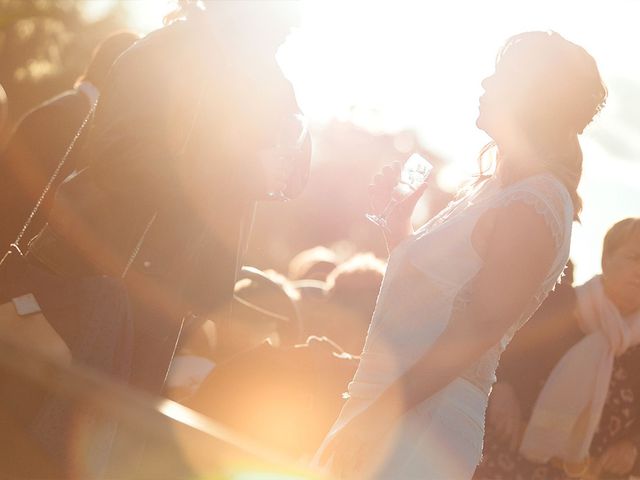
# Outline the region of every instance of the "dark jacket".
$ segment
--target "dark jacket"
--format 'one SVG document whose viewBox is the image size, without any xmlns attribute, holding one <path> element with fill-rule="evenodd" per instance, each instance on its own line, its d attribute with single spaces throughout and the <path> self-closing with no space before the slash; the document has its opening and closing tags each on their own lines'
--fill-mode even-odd
<svg viewBox="0 0 640 480">
<path fill-rule="evenodd" d="M 263 191 L 261 166 L 255 157 L 258 150 L 275 144 L 280 119 L 298 111 L 292 87 L 282 74 L 273 57 L 247 63 L 230 44 L 221 44 L 201 19 L 194 18 L 157 30 L 138 42 L 116 61 L 105 84 L 79 163 L 87 166 L 60 186 L 49 224 L 32 243 L 28 254 L 53 270 L 70 276 L 97 273 L 120 276 L 153 216 L 157 214 L 128 276 L 132 294 L 150 304 L 160 304 L 170 314 L 191 311 L 199 313 L 228 308 L 238 265 L 238 257 L 255 201 Z"/>
</svg>

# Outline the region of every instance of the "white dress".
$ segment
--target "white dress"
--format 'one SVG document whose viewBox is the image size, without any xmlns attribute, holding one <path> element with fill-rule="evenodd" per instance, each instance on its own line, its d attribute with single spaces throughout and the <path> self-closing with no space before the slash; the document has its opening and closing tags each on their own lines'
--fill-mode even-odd
<svg viewBox="0 0 640 480">
<path fill-rule="evenodd" d="M 446 327 L 454 309 L 463 308 L 470 298 L 472 281 L 484 263 L 471 242 L 471 234 L 480 216 L 489 209 L 517 202 L 532 205 L 545 220 L 554 237 L 556 250 L 555 260 L 539 290 L 499 343 L 489 350 L 461 376 L 447 386 L 406 413 L 399 419 L 389 438 L 381 439 L 376 449 L 369 455 L 371 463 L 360 476 L 383 479 L 406 479 L 463 480 L 471 478 L 481 457 L 484 428 L 484 416 L 499 357 L 515 333 L 535 311 L 557 282 L 568 259 L 573 215 L 573 207 L 568 191 L 553 175 L 546 173 L 528 177 L 503 188 L 495 176 L 483 181 L 462 198 L 452 203 L 413 235 L 398 245 L 391 254 L 358 369 L 348 388 L 350 397 L 316 455 L 317 459 L 328 441 L 355 416 L 362 411 L 425 353 Z"/>
</svg>

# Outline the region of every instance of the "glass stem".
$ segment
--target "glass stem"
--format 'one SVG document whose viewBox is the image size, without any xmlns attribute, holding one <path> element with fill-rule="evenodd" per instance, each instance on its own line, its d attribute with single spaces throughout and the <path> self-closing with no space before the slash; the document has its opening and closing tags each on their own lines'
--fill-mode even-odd
<svg viewBox="0 0 640 480">
<path fill-rule="evenodd" d="M 391 199 L 383 211 L 381 215 L 381 219 L 382 218 L 386 221 L 387 221 L 388 217 L 392 212 L 395 207 L 398 203 L 398 201 L 394 199 Z"/>
</svg>

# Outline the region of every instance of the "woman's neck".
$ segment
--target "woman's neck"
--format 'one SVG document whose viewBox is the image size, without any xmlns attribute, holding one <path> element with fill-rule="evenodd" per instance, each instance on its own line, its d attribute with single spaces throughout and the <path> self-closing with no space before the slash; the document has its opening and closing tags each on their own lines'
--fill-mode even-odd
<svg viewBox="0 0 640 480">
<path fill-rule="evenodd" d="M 496 170 L 495 175 L 503 185 L 508 185 L 527 177 L 543 172 L 544 169 L 533 151 L 520 149 L 519 150 L 505 149 L 498 145 L 496 160 Z"/>
</svg>

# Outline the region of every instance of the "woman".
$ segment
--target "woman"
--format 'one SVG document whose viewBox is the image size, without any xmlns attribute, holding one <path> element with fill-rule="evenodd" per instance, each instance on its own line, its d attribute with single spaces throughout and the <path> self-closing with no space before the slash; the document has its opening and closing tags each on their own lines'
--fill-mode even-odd
<svg viewBox="0 0 640 480">
<path fill-rule="evenodd" d="M 606 234 L 602 256 L 602 273 L 576 289 L 572 312 L 563 319 L 554 319 L 563 331 L 561 336 L 555 334 L 559 329 L 545 323 L 536 326 L 546 334 L 537 336 L 536 349 L 525 362 L 518 361 L 513 355 L 508 378 L 502 378 L 497 389 L 492 395 L 490 411 L 501 408 L 493 417 L 517 417 L 515 424 L 525 420 L 524 427 L 510 430 L 498 427 L 497 422 L 489 420 L 482 464 L 473 477 L 479 479 L 536 479 L 559 480 L 571 476 L 577 478 L 623 478 L 640 473 L 638 450 L 640 446 L 640 376 L 636 367 L 640 361 L 640 218 L 628 218 L 615 224 Z M 533 332 L 527 332 L 527 344 L 533 344 Z M 581 419 L 589 419 L 587 428 L 580 429 Z M 544 418 L 553 418 L 552 422 L 545 422 Z M 527 401 L 533 392 L 533 402 Z M 558 428 L 570 424 L 570 429 Z"/>
<path fill-rule="evenodd" d="M 499 356 L 518 328 L 530 317 L 558 280 L 568 259 L 572 222 L 582 207 L 576 191 L 581 174 L 582 155 L 577 137 L 602 106 L 607 95 L 594 60 L 583 49 L 553 32 L 528 32 L 510 38 L 499 55 L 494 74 L 484 80 L 477 126 L 491 136 L 496 154 L 496 173 L 478 182 L 417 232 L 411 232 L 410 215 L 422 189 L 407 200 L 391 219 L 387 240 L 391 255 L 358 370 L 349 386 L 350 397 L 318 452 L 319 464 L 328 466 L 334 475 L 344 478 L 391 478 L 470 479 L 481 456 L 485 411 Z M 388 201 L 398 171 L 387 167 L 372 187 L 372 199 L 378 207 Z"/>
</svg>

